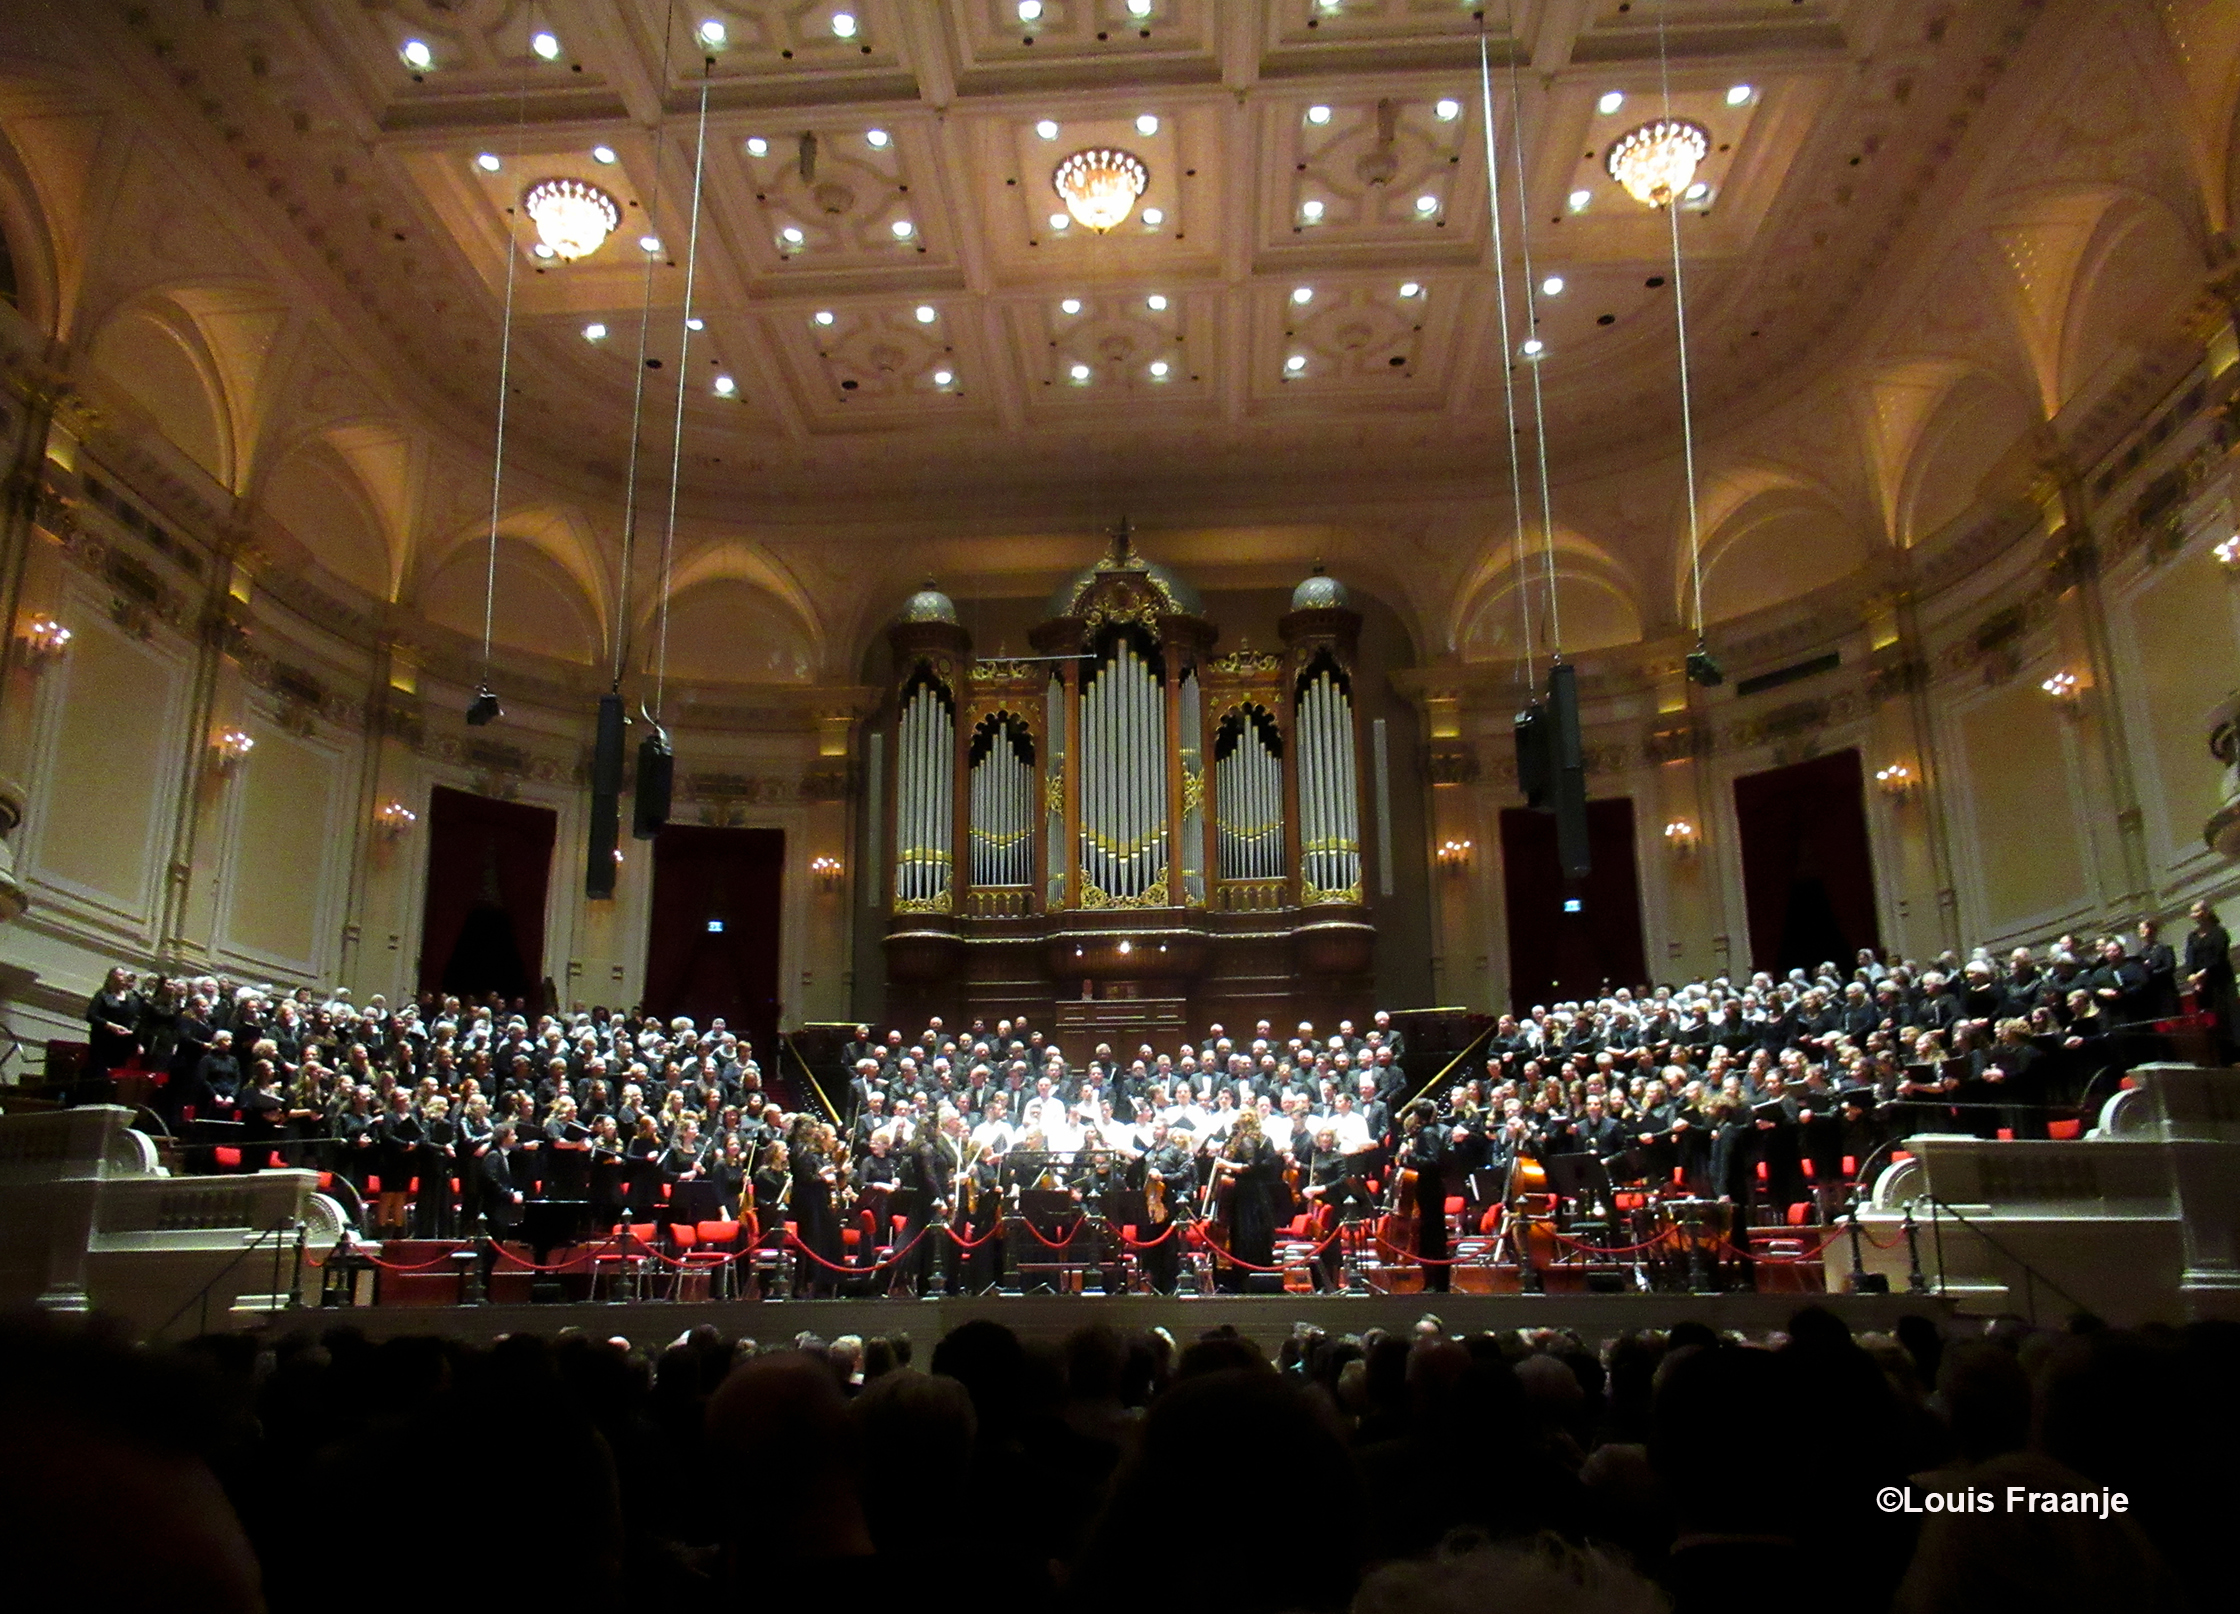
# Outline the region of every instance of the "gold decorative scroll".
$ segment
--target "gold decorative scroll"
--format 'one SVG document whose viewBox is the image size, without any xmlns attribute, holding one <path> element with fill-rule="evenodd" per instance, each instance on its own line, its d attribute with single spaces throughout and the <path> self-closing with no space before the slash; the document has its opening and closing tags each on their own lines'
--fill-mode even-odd
<svg viewBox="0 0 2240 1614">
<path fill-rule="evenodd" d="M 1302 901 L 1304 905 L 1361 905 L 1364 900 L 1363 886 L 1358 882 L 1346 888 L 1327 891 L 1302 881 Z"/>
<path fill-rule="evenodd" d="M 952 910 L 951 894 L 945 891 L 931 898 L 913 899 L 896 899 L 893 910 L 896 914 L 949 914 Z"/>
</svg>

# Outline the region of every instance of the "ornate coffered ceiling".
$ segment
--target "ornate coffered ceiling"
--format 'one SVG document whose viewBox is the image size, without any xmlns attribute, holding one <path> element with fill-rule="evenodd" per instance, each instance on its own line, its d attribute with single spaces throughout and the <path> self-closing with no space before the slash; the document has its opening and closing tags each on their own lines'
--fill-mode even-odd
<svg viewBox="0 0 2240 1614">
<path fill-rule="evenodd" d="M 470 408 L 491 397 L 511 254 L 520 427 L 528 451 L 620 462 L 647 303 L 656 411 L 676 378 L 701 94 L 708 108 L 687 400 L 690 478 L 702 496 L 913 489 L 1076 473 L 1087 460 L 1124 479 L 1232 477 L 1263 457 L 1453 466 L 1498 445 L 1502 348 L 1493 299 L 1477 8 L 1434 0 L 1049 0 L 1028 23 L 1013 0 L 669 5 L 595 0 L 159 1 L 131 13 L 186 94 L 218 100 L 230 143 L 281 193 L 420 373 Z M 1497 139 L 1514 261 L 1564 289 L 1538 301 L 1550 453 L 1565 466 L 1670 429 L 1677 397 L 1665 223 L 1625 197 L 1601 166 L 1611 141 L 1667 106 L 1711 131 L 1707 197 L 1681 214 L 1701 400 L 1712 411 L 1775 388 L 1852 303 L 2034 10 L 2023 0 L 1525 1 L 1485 8 Z M 564 175 L 599 185 L 624 205 L 624 224 L 596 254 L 571 264 L 535 260 L 519 199 L 529 182 Z M 1095 144 L 1131 150 L 1151 173 L 1136 216 L 1108 235 L 1053 224 L 1057 160 Z M 399 54 L 409 40 L 427 46 L 424 71 Z"/>
</svg>

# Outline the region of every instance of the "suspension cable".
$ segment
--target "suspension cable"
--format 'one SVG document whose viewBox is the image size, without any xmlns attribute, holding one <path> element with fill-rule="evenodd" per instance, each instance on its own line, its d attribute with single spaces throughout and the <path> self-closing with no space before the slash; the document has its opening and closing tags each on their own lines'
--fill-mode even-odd
<svg viewBox="0 0 2240 1614">
<path fill-rule="evenodd" d="M 645 254 L 633 398 L 632 417 L 614 643 L 612 690 L 619 694 L 625 670 L 631 635 L 630 607 L 635 561 L 638 479 L 651 314 L 657 254 Z M 654 155 L 647 218 L 658 219 L 661 198 L 666 101 L 659 102 L 652 141 Z M 659 82 L 664 91 L 668 86 L 675 26 L 675 0 L 668 0 L 664 20 L 664 41 Z"/>
<path fill-rule="evenodd" d="M 1530 207 L 1520 204 L 1520 246 L 1525 285 L 1528 343 L 1535 344 L 1531 360 L 1535 435 L 1552 663 L 1562 661 L 1560 607 L 1557 590 L 1557 550 L 1552 518 L 1552 507 L 1540 362 L 1545 349 L 1538 344 L 1537 288 L 1532 261 Z M 1523 152 L 1523 127 L 1520 84 L 1514 50 L 1508 68 L 1512 109 L 1512 148 L 1521 204 L 1527 181 Z M 1515 36 L 1515 0 L 1508 0 L 1508 31 Z"/>
<path fill-rule="evenodd" d="M 481 640 L 481 689 L 488 692 L 491 676 L 496 572 L 510 386 L 510 352 L 517 274 L 521 248 L 514 231 L 515 208 L 509 208 L 504 234 L 507 268 L 502 318 L 499 380 L 485 584 L 485 604 Z M 517 93 L 517 114 L 511 155 L 519 157 L 525 143 L 526 104 L 531 68 L 524 64 Z"/>
<path fill-rule="evenodd" d="M 1534 659 L 1533 616 L 1526 570 L 1529 559 L 1526 537 L 1513 365 L 1514 359 L 1507 280 L 1498 160 L 1495 137 L 1488 46 L 1484 15 L 1481 11 L 1479 46 L 1481 77 L 1481 106 L 1499 321 L 1502 346 L 1502 379 L 1506 419 L 1509 475 L 1515 528 L 1513 540 L 1514 572 L 1523 630 L 1520 681 L 1530 697 Z"/>
<path fill-rule="evenodd" d="M 678 366 L 677 405 L 668 496 L 667 518 L 661 558 L 659 620 L 654 715 L 657 721 L 663 715 L 669 633 L 670 601 L 685 415 L 690 376 L 689 355 L 694 318 L 697 245 L 700 230 L 708 99 L 714 58 L 704 57 L 698 109 L 698 120 Z"/>
<path fill-rule="evenodd" d="M 1665 204 L 1668 220 L 1675 308 L 1684 462 L 1686 485 L 1693 615 L 1698 648 L 1703 648 L 1705 637 L 1704 600 L 1690 373 L 1681 246 L 1678 219 L 1682 195 L 1672 195 Z M 1664 0 L 1658 11 L 1659 64 L 1663 114 L 1668 121 L 1671 116 L 1667 23 L 1671 0 Z"/>
</svg>

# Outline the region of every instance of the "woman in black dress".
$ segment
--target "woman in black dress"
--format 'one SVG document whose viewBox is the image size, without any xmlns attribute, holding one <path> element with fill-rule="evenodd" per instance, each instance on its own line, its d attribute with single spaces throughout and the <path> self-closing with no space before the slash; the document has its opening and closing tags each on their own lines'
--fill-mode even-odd
<svg viewBox="0 0 2240 1614">
<path fill-rule="evenodd" d="M 830 1294 L 842 1251 L 841 1231 L 835 1215 L 833 1197 L 838 1178 L 836 1159 L 824 1128 L 806 1132 L 792 1162 L 791 1220 L 795 1221 L 798 1239 L 805 1248 L 797 1263 L 796 1292 L 813 1297 Z"/>
<path fill-rule="evenodd" d="M 1229 1201 L 1230 1252 L 1244 1266 L 1225 1264 L 1221 1273 L 1221 1287 L 1232 1292 L 1242 1291 L 1245 1271 L 1274 1265 L 1275 1192 L 1282 1179 L 1282 1160 L 1262 1132 L 1256 1110 L 1239 1112 L 1215 1169 L 1228 1177 L 1232 1186 Z"/>
<path fill-rule="evenodd" d="M 141 1048 L 136 1033 L 142 1007 L 129 970 L 118 967 L 110 969 L 100 990 L 89 1000 L 85 1013 L 89 1047 L 72 1102 L 80 1105 L 107 1101 L 110 1090 L 109 1072 L 131 1060 Z"/>
<path fill-rule="evenodd" d="M 2230 936 L 2211 903 L 2205 900 L 2194 903 L 2191 913 L 2195 928 L 2187 936 L 2179 979 L 2195 997 L 2196 1009 L 2209 1011 L 2215 1018 L 2215 1035 L 2220 1049 L 2229 1048 L 2234 1041 L 2235 977 Z"/>
</svg>

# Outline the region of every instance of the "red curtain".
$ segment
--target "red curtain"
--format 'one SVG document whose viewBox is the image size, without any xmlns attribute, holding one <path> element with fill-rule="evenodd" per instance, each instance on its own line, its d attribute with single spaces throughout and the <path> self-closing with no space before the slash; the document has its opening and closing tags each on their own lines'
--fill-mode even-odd
<svg viewBox="0 0 2240 1614">
<path fill-rule="evenodd" d="M 689 1015 L 702 1029 L 715 1016 L 753 1042 L 765 1071 L 772 1072 L 779 1004 L 779 944 L 785 837 L 782 830 L 715 828 L 672 824 L 663 828 L 653 842 L 654 873 L 644 1003 L 649 1012 L 666 1017 Z"/>
<path fill-rule="evenodd" d="M 1500 822 L 1510 968 L 1510 1008 L 1520 1015 L 1536 1004 L 1601 994 L 1607 988 L 1643 985 L 1646 974 L 1630 797 L 1589 801 L 1587 815 L 1592 870 L 1584 880 L 1573 882 L 1564 877 L 1558 858 L 1554 815 L 1525 808 L 1504 809 Z M 1566 912 L 1566 902 L 1578 901 L 1578 911 Z"/>
<path fill-rule="evenodd" d="M 544 1000 L 543 950 L 546 902 L 557 823 L 556 812 L 439 787 L 432 790 L 429 814 L 429 851 L 418 976 L 420 990 L 479 995 L 493 992 L 541 1005 Z"/>
<path fill-rule="evenodd" d="M 1862 763 L 1857 749 L 1848 749 L 1801 763 L 1735 779 L 1734 792 L 1742 855 L 1752 967 L 1777 973 L 1830 961 L 1847 973 L 1858 949 L 1879 947 L 1871 854 L 1864 804 Z"/>
</svg>

